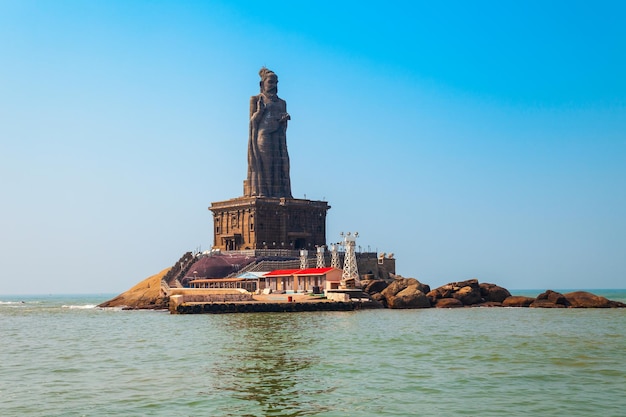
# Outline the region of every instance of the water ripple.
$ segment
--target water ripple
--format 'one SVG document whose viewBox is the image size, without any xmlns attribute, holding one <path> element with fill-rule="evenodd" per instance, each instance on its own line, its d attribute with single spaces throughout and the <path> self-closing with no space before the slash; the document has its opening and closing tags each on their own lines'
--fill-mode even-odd
<svg viewBox="0 0 626 417">
<path fill-rule="evenodd" d="M 178 316 L 161 313 L 62 307 L 95 305 L 93 300 L 65 299 L 52 302 L 0 303 L 0 333 L 4 338 L 0 355 L 0 415 L 58 416 L 71 415 L 100 416 L 120 415 L 167 416 L 209 415 L 214 416 L 425 416 L 452 415 L 483 416 L 522 415 L 621 416 L 626 405 L 623 393 L 626 382 L 623 348 L 626 344 L 626 310 L 461 309 L 447 310 L 332 312 L 318 313 Z"/>
</svg>

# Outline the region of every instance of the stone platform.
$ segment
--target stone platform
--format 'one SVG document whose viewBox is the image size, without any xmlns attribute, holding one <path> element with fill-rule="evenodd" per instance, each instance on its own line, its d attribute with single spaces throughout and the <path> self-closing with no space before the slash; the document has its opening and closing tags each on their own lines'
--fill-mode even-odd
<svg viewBox="0 0 626 417">
<path fill-rule="evenodd" d="M 380 308 L 377 304 L 371 301 L 365 302 L 357 301 L 343 302 L 322 301 L 318 302 L 243 302 L 221 303 L 186 303 L 177 306 L 175 310 L 170 310 L 172 314 L 213 314 L 236 313 L 274 313 L 318 311 L 351 311 L 365 309 Z"/>
</svg>

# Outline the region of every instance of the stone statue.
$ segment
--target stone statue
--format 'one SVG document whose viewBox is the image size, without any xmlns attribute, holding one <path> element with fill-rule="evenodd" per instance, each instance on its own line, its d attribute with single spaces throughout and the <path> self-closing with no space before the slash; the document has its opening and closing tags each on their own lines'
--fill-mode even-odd
<svg viewBox="0 0 626 417">
<path fill-rule="evenodd" d="M 250 117 L 248 151 L 248 168 L 247 179 L 244 183 L 244 196 L 284 197 L 291 198 L 291 191 L 289 167 L 289 158 L 287 148 L 286 137 L 287 121 L 291 119 L 286 110 L 286 102 L 277 96 L 277 87 L 278 79 L 275 73 L 264 67 L 258 72 L 261 78 L 260 85 L 260 94 L 250 98 Z"/>
</svg>

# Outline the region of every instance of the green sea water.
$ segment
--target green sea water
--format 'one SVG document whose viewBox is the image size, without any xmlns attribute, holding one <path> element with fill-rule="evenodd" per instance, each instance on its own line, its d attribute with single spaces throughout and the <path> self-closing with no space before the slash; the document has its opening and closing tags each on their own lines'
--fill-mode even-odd
<svg viewBox="0 0 626 417">
<path fill-rule="evenodd" d="M 0 416 L 425 416 L 626 416 L 626 309 L 562 309 L 484 308 L 212 315 L 171 315 L 166 312 L 99 309 L 94 306 L 110 297 L 81 296 L 17 297 L 0 296 Z M 618 301 L 626 301 L 626 290 L 593 292 Z"/>
</svg>

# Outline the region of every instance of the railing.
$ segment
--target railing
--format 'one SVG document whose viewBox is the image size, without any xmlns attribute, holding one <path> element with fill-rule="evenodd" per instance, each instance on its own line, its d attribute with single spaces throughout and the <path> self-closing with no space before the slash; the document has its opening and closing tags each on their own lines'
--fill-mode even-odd
<svg viewBox="0 0 626 417">
<path fill-rule="evenodd" d="M 174 265 L 167 273 L 163 278 L 162 281 L 166 283 L 168 286 L 173 287 L 181 286 L 180 281 L 184 276 L 195 261 L 194 255 L 190 252 L 186 252 Z"/>
<path fill-rule="evenodd" d="M 281 269 L 299 269 L 300 265 L 300 260 L 271 261 L 269 260 L 265 260 L 258 263 L 252 268 L 248 272 L 254 272 L 271 271 Z M 314 257 L 312 261 L 315 261 Z"/>
<path fill-rule="evenodd" d="M 300 261 L 298 258 L 293 260 L 287 260 L 279 261 L 265 260 L 252 263 L 241 269 L 230 274 L 228 278 L 236 277 L 247 272 L 266 272 L 275 270 L 290 269 L 300 269 Z M 316 258 L 307 258 L 307 268 L 315 267 L 316 263 Z"/>
<path fill-rule="evenodd" d="M 226 277 L 228 278 L 233 278 L 243 273 L 251 271 L 259 262 L 255 261 L 238 270 L 233 272 Z"/>
<path fill-rule="evenodd" d="M 271 256 L 290 257 L 297 257 L 301 254 L 299 250 L 286 249 L 272 248 L 268 248 L 264 249 L 237 250 L 224 251 L 220 251 L 212 254 L 232 255 L 230 254 L 250 256 L 255 257 Z"/>
</svg>

